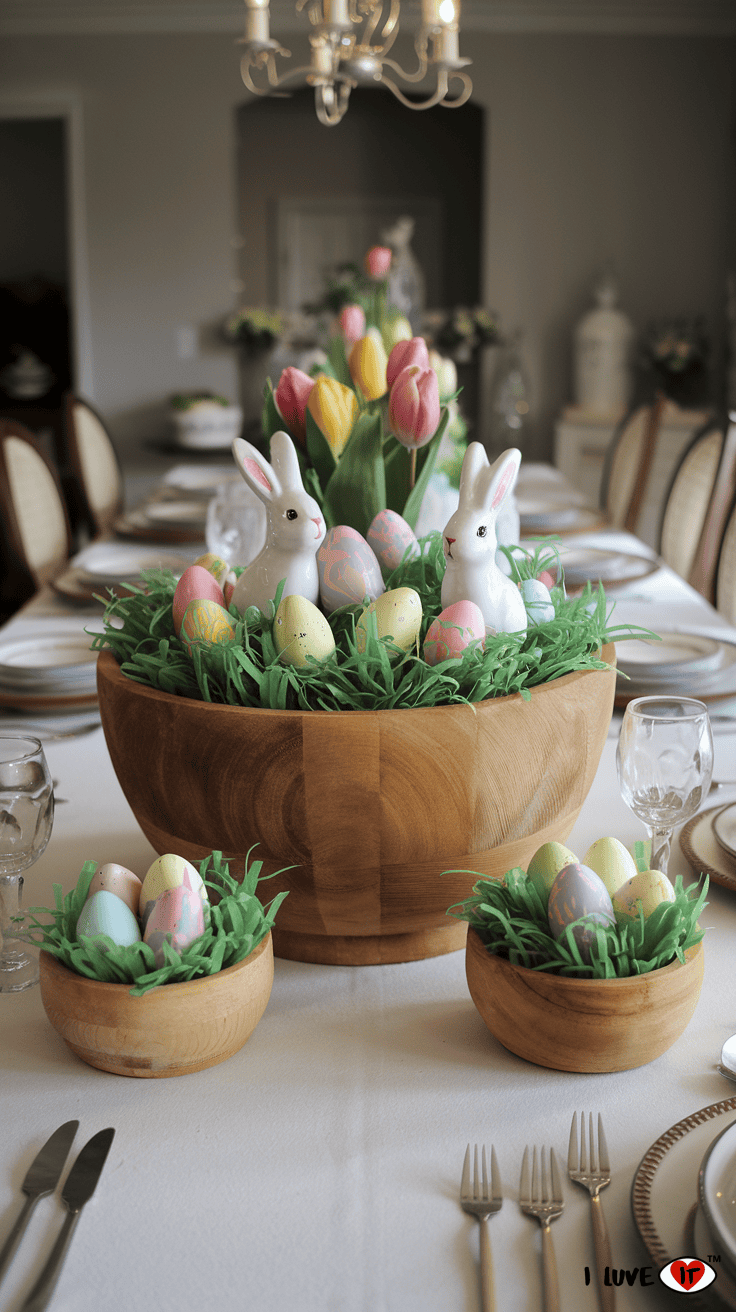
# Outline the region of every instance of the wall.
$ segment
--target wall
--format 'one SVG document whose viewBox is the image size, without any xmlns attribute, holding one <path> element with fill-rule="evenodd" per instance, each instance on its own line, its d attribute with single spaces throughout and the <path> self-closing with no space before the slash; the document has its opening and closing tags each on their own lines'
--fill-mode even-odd
<svg viewBox="0 0 736 1312">
<path fill-rule="evenodd" d="M 607 258 L 614 260 L 624 306 L 639 324 L 664 313 L 704 313 L 713 328 L 721 326 L 726 269 L 736 266 L 733 137 L 736 39 L 729 37 L 467 35 L 462 47 L 473 59 L 474 99 L 488 110 L 486 129 L 484 286 L 486 303 L 496 308 L 507 327 L 524 327 L 525 356 L 534 392 L 534 442 L 528 454 L 550 452 L 554 416 L 570 397 L 570 329 L 590 302 L 591 287 Z M 75 93 L 82 99 L 95 402 L 110 420 L 123 449 L 161 431 L 166 393 L 183 387 L 208 386 L 235 396 L 234 360 L 215 340 L 214 326 L 237 299 L 235 108 L 247 98 L 239 78 L 237 49 L 229 35 L 7 37 L 0 52 L 2 97 Z M 201 357 L 193 361 L 177 357 L 176 329 L 193 324 L 200 328 Z M 278 157 L 273 158 L 273 186 L 278 187 Z"/>
</svg>

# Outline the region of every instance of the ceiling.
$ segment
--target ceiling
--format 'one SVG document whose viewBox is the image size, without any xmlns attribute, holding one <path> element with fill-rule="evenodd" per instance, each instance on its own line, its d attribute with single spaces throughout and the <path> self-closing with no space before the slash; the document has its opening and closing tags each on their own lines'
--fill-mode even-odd
<svg viewBox="0 0 736 1312">
<path fill-rule="evenodd" d="M 736 35 L 736 3 L 732 0 L 462 0 L 462 30 L 507 33 L 690 34 Z M 243 29 L 243 0 L 0 0 L 0 36 L 83 34 L 219 32 L 236 34 Z M 305 13 L 296 16 L 294 0 L 271 0 L 272 28 L 277 35 L 309 27 Z M 408 27 L 413 27 L 420 0 L 403 0 L 409 11 Z"/>
</svg>

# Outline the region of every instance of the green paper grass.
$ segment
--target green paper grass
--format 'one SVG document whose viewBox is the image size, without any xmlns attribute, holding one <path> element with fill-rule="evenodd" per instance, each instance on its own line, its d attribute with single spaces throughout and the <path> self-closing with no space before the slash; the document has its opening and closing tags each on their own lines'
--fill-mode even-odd
<svg viewBox="0 0 736 1312">
<path fill-rule="evenodd" d="M 412 587 L 421 595 L 424 616 L 416 647 L 404 654 L 390 639 L 369 634 L 364 654 L 357 651 L 355 626 L 363 605 L 346 606 L 330 615 L 337 651 L 325 661 L 298 668 L 282 663 L 271 635 L 272 619 L 253 606 L 242 618 L 231 608 L 236 630 L 234 640 L 219 644 L 195 643 L 191 656 L 173 631 L 172 604 L 177 580 L 169 570 L 144 571 L 143 585 L 122 598 L 110 593 L 103 619 L 104 633 L 92 635 L 94 648 L 110 647 L 127 678 L 175 695 L 222 704 L 279 709 L 363 710 L 402 709 L 475 702 L 516 692 L 528 700 L 531 688 L 578 670 L 609 668 L 600 658 L 601 646 L 620 637 L 650 633 L 627 626 L 612 627 L 602 586 L 593 592 L 589 583 L 580 597 L 567 600 L 561 587 L 552 590 L 556 618 L 519 634 L 501 634 L 467 650 L 462 658 L 429 666 L 420 654 L 427 629 L 442 610 L 441 587 L 445 566 L 440 532 L 422 538 L 420 557 L 405 561 L 385 579 L 386 588 Z M 557 569 L 557 548 L 547 541 L 533 551 L 521 550 L 513 562 L 514 579 L 534 578 L 546 567 Z"/>
<path fill-rule="evenodd" d="M 214 974 L 236 964 L 251 954 L 272 928 L 279 907 L 288 893 L 283 890 L 265 908 L 257 896 L 258 879 L 274 877 L 261 875 L 262 861 L 250 861 L 250 851 L 246 857 L 244 878 L 241 884 L 230 875 L 228 863 L 218 850 L 200 862 L 200 875 L 207 886 L 220 900 L 210 904 L 205 932 L 180 953 L 167 942 L 163 943 L 164 965 L 156 969 L 154 951 L 144 942 L 122 948 L 106 936 L 77 938 L 76 925 L 97 868 L 97 862 L 89 861 L 84 864 L 75 889 L 63 897 L 61 885 L 53 885 L 55 908 L 31 907 L 29 928 L 20 937 L 50 953 L 75 973 L 91 979 L 112 983 L 133 983 L 132 996 L 141 996 L 152 988 L 171 983 L 181 983 Z M 50 916 L 51 920 L 44 923 L 38 919 L 39 914 Z"/>
<path fill-rule="evenodd" d="M 704 937 L 696 922 L 706 903 L 709 879 L 704 875 L 702 888 L 698 893 L 698 883 L 684 887 L 682 877 L 676 877 L 674 902 L 662 902 L 646 920 L 640 906 L 638 918 L 623 921 L 610 928 L 598 926 L 590 948 L 591 962 L 584 962 L 573 934 L 574 926 L 586 924 L 585 917 L 568 926 L 561 939 L 555 940 L 549 929 L 546 910 L 537 891 L 522 869 L 517 867 L 507 872 L 502 881 L 480 877 L 467 900 L 449 909 L 449 914 L 468 923 L 479 935 L 488 952 L 508 960 L 513 964 L 553 974 L 596 979 L 619 978 L 648 973 L 678 960 L 684 964 L 686 951 Z"/>
</svg>

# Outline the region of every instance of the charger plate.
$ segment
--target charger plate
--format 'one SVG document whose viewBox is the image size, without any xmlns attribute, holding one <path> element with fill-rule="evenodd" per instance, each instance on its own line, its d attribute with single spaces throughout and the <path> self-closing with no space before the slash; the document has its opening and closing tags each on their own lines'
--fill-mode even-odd
<svg viewBox="0 0 736 1312">
<path fill-rule="evenodd" d="M 736 1116 L 736 1097 L 731 1097 L 706 1107 L 682 1119 L 660 1136 L 644 1155 L 632 1182 L 631 1205 L 634 1222 L 645 1247 L 659 1270 L 672 1261 L 688 1253 L 688 1241 L 691 1237 L 692 1209 L 698 1198 L 698 1176 L 702 1160 L 709 1146 L 717 1136 Z M 719 1308 L 733 1306 L 718 1296 L 718 1278 L 700 1294 L 696 1291 L 688 1295 L 688 1307 Z"/>
<path fill-rule="evenodd" d="M 661 567 L 657 559 L 609 549 L 573 545 L 560 550 L 560 562 L 565 574 L 565 582 L 568 592 L 584 587 L 590 581 L 594 586 L 601 581 L 607 589 L 640 580 L 652 574 Z"/>
<path fill-rule="evenodd" d="M 732 1277 L 736 1268 L 736 1120 L 731 1125 L 726 1127 L 710 1145 L 703 1160 L 699 1176 L 699 1199 L 711 1234 L 722 1250 L 722 1257 Z"/>
<path fill-rule="evenodd" d="M 731 890 L 736 892 L 736 858 L 731 857 L 719 844 L 713 830 L 713 819 L 724 807 L 718 806 L 700 813 L 684 825 L 679 837 L 680 847 L 686 859 L 696 873 L 706 873 L 715 882 Z"/>
</svg>

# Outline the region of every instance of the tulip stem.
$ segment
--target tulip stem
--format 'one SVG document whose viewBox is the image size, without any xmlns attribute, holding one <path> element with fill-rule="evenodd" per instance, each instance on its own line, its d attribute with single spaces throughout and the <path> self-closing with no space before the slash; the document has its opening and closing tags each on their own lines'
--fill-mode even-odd
<svg viewBox="0 0 736 1312">
<path fill-rule="evenodd" d="M 416 478 L 416 468 L 417 450 L 414 446 L 410 451 L 410 490 L 414 489 Z"/>
</svg>

